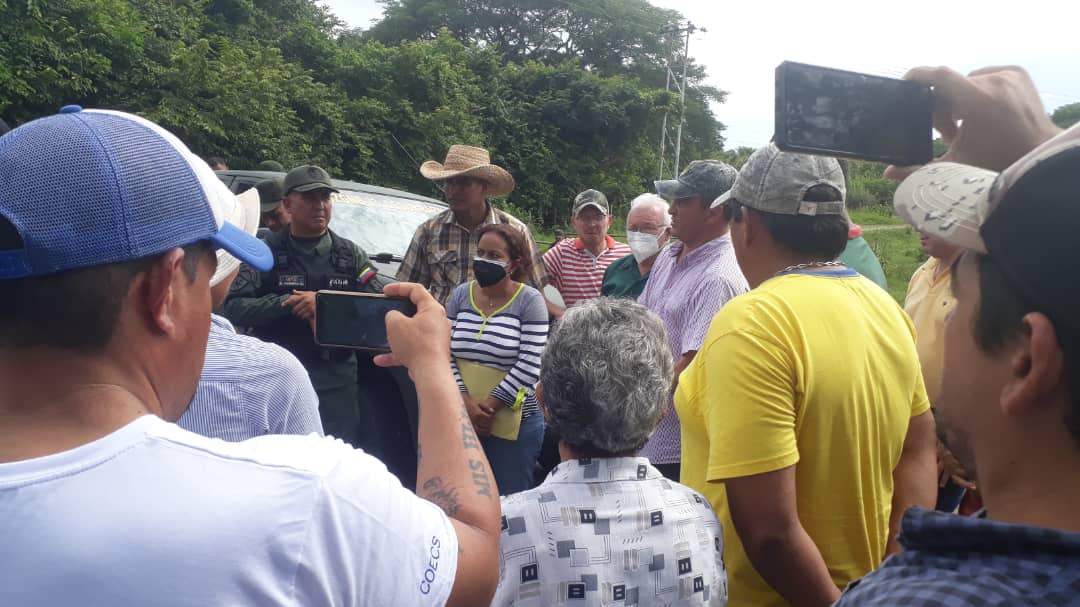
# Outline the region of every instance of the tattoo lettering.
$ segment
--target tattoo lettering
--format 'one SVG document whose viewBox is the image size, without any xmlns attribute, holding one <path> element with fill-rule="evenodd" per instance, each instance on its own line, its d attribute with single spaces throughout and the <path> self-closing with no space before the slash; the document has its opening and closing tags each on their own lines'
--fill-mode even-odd
<svg viewBox="0 0 1080 607">
<path fill-rule="evenodd" d="M 418 495 L 422 498 L 432 502 L 442 509 L 450 516 L 454 516 L 460 509 L 456 488 L 445 484 L 441 478 L 437 476 L 427 480 L 422 484 L 422 488 Z"/>
<path fill-rule="evenodd" d="M 476 450 L 481 450 L 482 446 L 479 441 L 472 423 L 463 406 L 460 417 L 463 446 L 465 450 L 475 449 Z"/>
<path fill-rule="evenodd" d="M 482 461 L 469 459 L 469 465 L 474 486 L 476 489 L 477 495 L 491 497 L 491 487 L 485 465 Z"/>
<path fill-rule="evenodd" d="M 466 420 L 462 425 L 461 429 L 462 433 L 463 447 L 466 450 L 474 449 L 478 450 L 482 448 L 471 422 Z"/>
</svg>

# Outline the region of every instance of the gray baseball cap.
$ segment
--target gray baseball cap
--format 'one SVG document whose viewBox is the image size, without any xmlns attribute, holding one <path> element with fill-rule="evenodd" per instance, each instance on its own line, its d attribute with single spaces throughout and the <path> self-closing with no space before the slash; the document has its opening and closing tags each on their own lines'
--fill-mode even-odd
<svg viewBox="0 0 1080 607">
<path fill-rule="evenodd" d="M 603 193 L 593 189 L 589 189 L 578 194 L 575 199 L 571 213 L 575 216 L 582 210 L 587 207 L 592 206 L 598 209 L 605 215 L 609 215 L 609 206 L 606 197 Z"/>
<path fill-rule="evenodd" d="M 735 182 L 738 172 L 734 167 L 718 160 L 695 160 L 689 164 L 677 179 L 653 182 L 657 192 L 662 197 L 670 202 L 678 199 L 699 196 L 706 202 L 713 201 L 731 188 Z"/>
<path fill-rule="evenodd" d="M 321 189 L 327 189 L 333 192 L 340 191 L 332 186 L 330 175 L 321 167 L 309 165 L 294 168 L 288 172 L 284 179 L 283 189 L 286 196 L 293 191 L 306 192 Z"/>
<path fill-rule="evenodd" d="M 742 205 L 767 213 L 790 215 L 810 215 L 844 214 L 846 193 L 843 173 L 836 159 L 828 157 L 782 152 L 772 143 L 754 152 L 743 167 L 733 187 L 710 205 L 715 208 L 734 198 Z M 840 194 L 842 200 L 835 202 L 804 202 L 805 193 L 811 188 L 819 185 L 826 185 L 836 189 Z"/>
</svg>

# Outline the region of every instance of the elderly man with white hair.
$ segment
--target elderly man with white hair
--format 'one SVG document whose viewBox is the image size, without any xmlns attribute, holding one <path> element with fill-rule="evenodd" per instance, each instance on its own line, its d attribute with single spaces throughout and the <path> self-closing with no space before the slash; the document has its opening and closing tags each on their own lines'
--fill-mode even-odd
<svg viewBox="0 0 1080 607">
<path fill-rule="evenodd" d="M 666 478 L 643 457 L 636 456 L 665 410 L 673 378 L 673 363 L 663 322 L 657 315 L 633 300 L 601 297 L 571 306 L 551 334 L 542 361 L 537 396 L 551 426 L 561 437 L 559 448 L 562 461 L 539 487 L 503 498 L 500 543 L 500 582 L 492 605 L 547 606 L 571 600 L 578 605 L 727 605 L 727 580 L 723 560 L 723 531 L 707 500 L 698 492 Z"/>
<path fill-rule="evenodd" d="M 635 198 L 631 203 L 626 223 L 627 241 L 632 253 L 612 263 L 607 269 L 603 278 L 601 295 L 636 299 L 644 289 L 655 260 L 670 238 L 671 218 L 669 214 L 669 204 L 657 194 L 645 193 Z"/>
</svg>

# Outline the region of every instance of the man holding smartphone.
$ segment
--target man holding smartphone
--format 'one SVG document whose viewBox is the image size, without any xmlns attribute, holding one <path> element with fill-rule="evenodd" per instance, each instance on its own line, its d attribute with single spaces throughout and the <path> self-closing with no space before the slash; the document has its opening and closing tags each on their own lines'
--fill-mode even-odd
<svg viewBox="0 0 1080 607">
<path fill-rule="evenodd" d="M 951 145 L 942 160 L 911 174 L 898 189 L 894 201 L 898 213 L 915 228 L 933 233 L 964 251 L 953 268 L 952 289 L 958 303 L 945 323 L 944 369 L 937 406 L 939 434 L 965 468 L 975 473 L 986 509 L 975 517 L 961 517 L 913 509 L 904 515 L 901 539 L 904 551 L 846 590 L 838 605 L 970 606 L 975 605 L 1076 605 L 1080 578 L 1080 521 L 1076 506 L 1080 498 L 1080 373 L 1077 275 L 1080 267 L 1075 241 L 1080 228 L 1080 126 L 1061 133 L 1049 119 L 1030 76 L 1019 67 L 988 67 L 965 76 L 942 66 L 913 69 L 907 77 L 933 86 L 936 99 L 935 127 Z M 914 169 L 890 167 L 886 176 L 901 177 Z"/>
<path fill-rule="evenodd" d="M 235 443 L 201 437 L 171 424 L 183 413 L 196 389 L 205 351 L 211 310 L 210 281 L 219 247 L 260 271 L 270 270 L 275 261 L 264 244 L 229 221 L 238 202 L 205 163 L 161 127 L 133 115 L 66 106 L 61 114 L 31 122 L 0 138 L 0 438 L 0 601 L 5 605 L 260 605 L 468 606 L 489 604 L 498 578 L 499 501 L 494 479 L 463 407 L 449 363 L 449 326 L 443 310 L 419 285 L 389 285 L 385 294 L 410 298 L 418 310 L 412 319 L 392 312 L 386 323 L 393 354 L 378 359 L 380 365 L 405 364 L 415 381 L 421 405 L 418 496 L 404 489 L 379 461 L 334 439 L 311 436 L 266 436 Z"/>
<path fill-rule="evenodd" d="M 234 324 L 251 328 L 255 336 L 286 348 L 304 363 L 319 397 L 319 409 L 325 433 L 360 447 L 359 426 L 364 418 L 359 410 L 356 355 L 350 350 L 321 348 L 314 340 L 315 292 L 322 289 L 378 293 L 383 286 L 364 251 L 356 244 L 329 229 L 333 207 L 331 194 L 337 192 L 328 173 L 318 166 L 301 166 L 289 171 L 284 180 L 282 205 L 292 222 L 266 239 L 276 261 L 270 272 L 257 272 L 247 265 L 242 269 L 224 306 L 224 315 Z"/>
</svg>

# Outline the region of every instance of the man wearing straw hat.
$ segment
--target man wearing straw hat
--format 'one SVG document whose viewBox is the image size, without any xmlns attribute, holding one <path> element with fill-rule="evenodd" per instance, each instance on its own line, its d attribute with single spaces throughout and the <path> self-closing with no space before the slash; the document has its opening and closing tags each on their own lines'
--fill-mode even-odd
<svg viewBox="0 0 1080 607">
<path fill-rule="evenodd" d="M 489 152 L 485 149 L 462 145 L 452 145 L 443 164 L 430 159 L 421 165 L 420 172 L 426 178 L 436 182 L 444 192 L 449 209 L 427 221 L 418 228 L 397 274 L 398 281 L 420 283 L 444 306 L 456 286 L 472 278 L 471 267 L 476 251 L 475 231 L 483 225 L 500 223 L 513 225 L 524 231 L 536 260 L 541 258 L 527 226 L 509 214 L 492 206 L 488 198 L 509 194 L 515 187 L 514 178 L 505 170 L 490 163 Z M 527 283 L 541 290 L 548 280 L 542 264 L 534 264 Z"/>
</svg>

